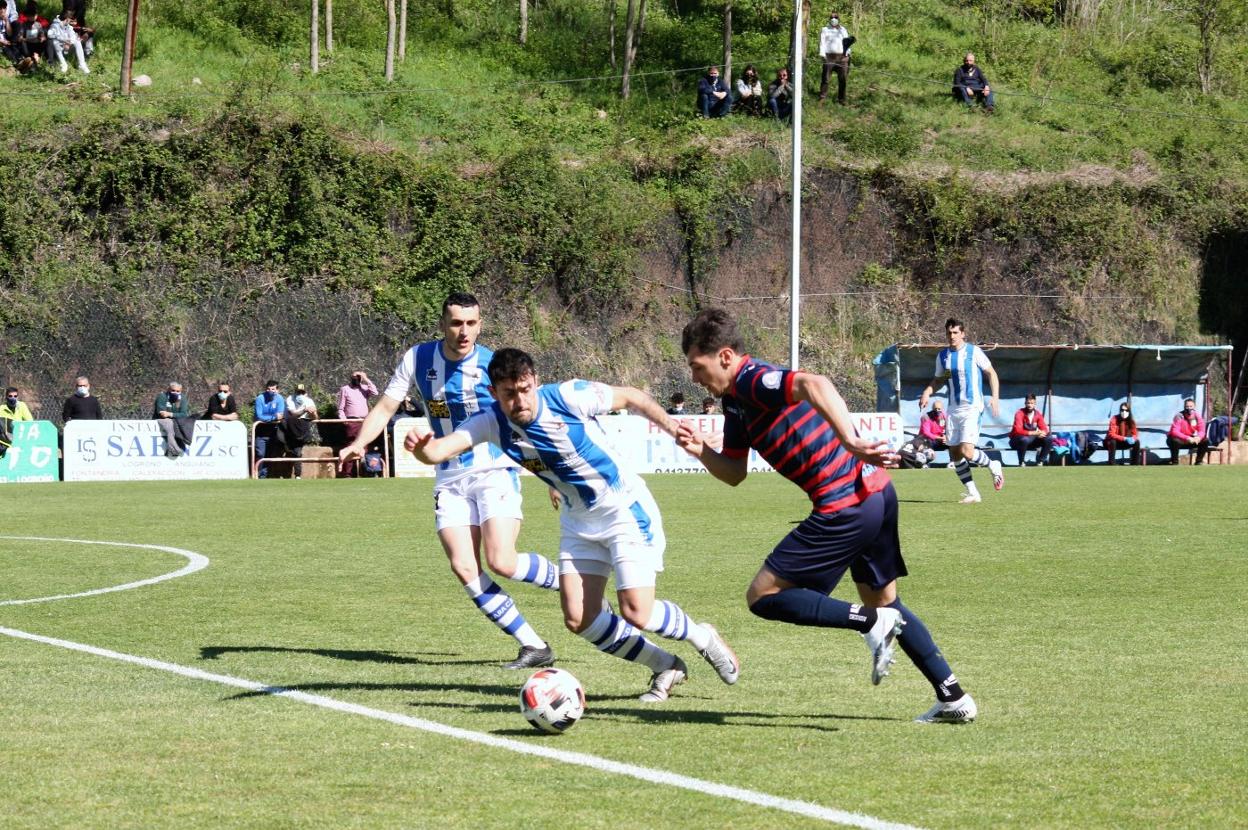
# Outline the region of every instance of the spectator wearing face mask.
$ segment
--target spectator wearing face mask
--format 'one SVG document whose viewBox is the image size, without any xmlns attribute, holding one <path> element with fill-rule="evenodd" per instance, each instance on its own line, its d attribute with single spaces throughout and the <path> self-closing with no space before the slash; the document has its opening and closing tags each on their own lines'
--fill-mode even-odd
<svg viewBox="0 0 1248 830">
<path fill-rule="evenodd" d="M 841 22 L 837 13 L 832 13 L 827 25 L 821 29 L 819 54 L 823 61 L 823 65 L 819 95 L 819 101 L 823 102 L 827 98 L 830 73 L 835 73 L 837 77 L 837 102 L 842 105 L 846 103 L 847 80 L 850 69 L 850 49 L 854 40 Z"/>
<path fill-rule="evenodd" d="M 1052 437 L 1043 415 L 1036 407 L 1037 399 L 1035 394 L 1028 394 L 1025 399 L 1025 405 L 1016 412 L 1009 438 L 1010 446 L 1017 452 L 1019 466 L 1025 466 L 1025 456 L 1027 451 L 1033 449 L 1037 450 L 1036 464 L 1042 465 L 1046 463 L 1052 448 Z"/>
<path fill-rule="evenodd" d="M 1197 412 L 1194 399 L 1189 398 L 1184 401 L 1184 409 L 1174 417 L 1166 441 L 1171 453 L 1171 464 L 1178 464 L 1179 449 L 1186 448 L 1196 453 L 1194 464 L 1202 464 L 1209 449 L 1204 418 Z"/>
<path fill-rule="evenodd" d="M 0 457 L 4 456 L 11 444 L 12 429 L 11 425 L 13 421 L 32 421 L 33 417 L 26 403 L 20 400 L 18 387 L 10 386 L 6 390 L 5 401 L 0 406 Z"/>
<path fill-rule="evenodd" d="M 764 113 L 763 96 L 763 88 L 757 72 L 753 65 L 747 65 L 741 77 L 736 81 L 737 93 L 736 100 L 734 104 L 734 111 L 741 111 L 756 117 L 762 117 Z"/>
<path fill-rule="evenodd" d="M 707 75 L 699 80 L 697 90 L 697 114 L 704 118 L 717 118 L 725 116 L 731 111 L 733 100 L 731 92 L 720 76 L 718 67 L 712 65 L 708 70 Z"/>
<path fill-rule="evenodd" d="M 49 61 L 57 61 L 61 74 L 69 71 L 65 56 L 71 52 L 75 55 L 79 71 L 86 75 L 91 72 L 87 65 L 83 45 L 79 34 L 75 27 L 76 21 L 71 10 L 67 10 L 53 20 L 47 31 L 47 56 Z"/>
<path fill-rule="evenodd" d="M 203 417 L 204 420 L 235 421 L 240 419 L 236 402 L 232 394 L 230 384 L 222 382 L 217 385 L 217 391 L 209 399 L 206 411 Z"/>
<path fill-rule="evenodd" d="M 920 424 L 920 437 L 924 439 L 932 450 L 938 451 L 948 449 L 946 442 L 946 435 L 947 417 L 944 412 L 942 402 L 934 398 L 931 403 L 931 408 L 922 416 Z"/>
<path fill-rule="evenodd" d="M 363 420 L 369 413 L 369 399 L 378 394 L 378 389 L 363 370 L 358 370 L 352 373 L 349 383 L 340 388 L 337 400 L 338 418 Z M 348 441 L 354 440 L 360 429 L 360 423 L 349 423 L 346 430 Z"/>
<path fill-rule="evenodd" d="M 1111 417 L 1108 426 L 1107 434 L 1103 445 L 1108 452 L 1110 465 L 1115 463 L 1116 454 L 1119 449 L 1125 448 L 1129 450 L 1130 458 L 1130 464 L 1135 465 L 1140 463 L 1140 445 L 1138 435 L 1138 427 L 1132 415 L 1129 404 L 1125 402 L 1120 406 L 1118 414 Z"/>
<path fill-rule="evenodd" d="M 62 409 L 62 421 L 66 424 L 74 420 L 103 420 L 104 416 L 99 399 L 91 394 L 91 387 L 89 379 L 85 376 L 79 376 L 76 380 L 76 388 L 74 394 L 67 398 Z"/>
<path fill-rule="evenodd" d="M 781 121 L 785 121 L 791 118 L 793 106 L 793 89 L 787 67 L 781 67 L 777 71 L 775 80 L 768 86 L 768 107 L 774 117 Z"/>
<path fill-rule="evenodd" d="M 300 383 L 295 388 L 295 392 L 286 398 L 286 407 L 284 426 L 287 448 L 294 457 L 302 457 L 303 448 L 311 439 L 312 422 L 318 418 L 317 407 L 304 384 Z M 297 480 L 302 477 L 303 465 L 297 461 L 294 465 L 294 475 Z"/>
<path fill-rule="evenodd" d="M 254 413 L 257 424 L 255 435 L 255 457 L 260 458 L 285 458 L 284 432 L 281 424 L 285 414 L 286 404 L 276 380 L 268 380 L 265 385 L 265 390 L 254 400 Z M 257 477 L 268 478 L 268 465 L 261 465 Z"/>
<path fill-rule="evenodd" d="M 167 389 L 156 396 L 154 401 L 152 418 L 158 421 L 162 432 L 166 440 L 166 448 L 165 453 L 168 458 L 180 457 L 190 442 L 189 430 L 184 430 L 178 420 L 190 419 L 189 404 L 183 392 L 182 384 L 176 381 L 169 383 Z"/>
</svg>

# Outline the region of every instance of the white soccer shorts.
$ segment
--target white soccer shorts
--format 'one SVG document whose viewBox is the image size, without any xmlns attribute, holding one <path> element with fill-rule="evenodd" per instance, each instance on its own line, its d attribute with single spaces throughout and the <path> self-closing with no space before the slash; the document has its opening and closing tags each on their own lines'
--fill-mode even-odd
<svg viewBox="0 0 1248 830">
<path fill-rule="evenodd" d="M 434 487 L 434 499 L 436 526 L 438 531 L 448 528 L 479 526 L 493 518 L 523 519 L 521 489 L 517 472 L 513 469 L 493 469 L 459 476 Z"/>
<path fill-rule="evenodd" d="M 968 444 L 977 445 L 980 438 L 979 429 L 982 409 L 969 406 L 962 406 L 950 410 L 948 415 L 946 443 L 950 446 L 958 444 Z"/>
<path fill-rule="evenodd" d="M 644 485 L 608 495 L 607 500 L 588 510 L 571 510 L 566 508 L 561 512 L 560 574 L 581 574 L 608 577 L 614 572 L 617 590 L 655 586 L 658 572 L 663 571 L 663 558 L 666 542 L 658 507 Z"/>
</svg>

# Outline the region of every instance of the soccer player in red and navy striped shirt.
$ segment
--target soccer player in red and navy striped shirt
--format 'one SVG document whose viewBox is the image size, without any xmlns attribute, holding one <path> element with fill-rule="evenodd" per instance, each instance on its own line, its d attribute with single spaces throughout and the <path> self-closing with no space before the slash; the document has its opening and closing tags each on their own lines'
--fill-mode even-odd
<svg viewBox="0 0 1248 830">
<path fill-rule="evenodd" d="M 899 457 L 882 442 L 869 441 L 856 435 L 847 406 L 832 382 L 820 375 L 781 368 L 749 357 L 732 316 L 717 308 L 700 311 L 684 329 L 682 343 L 694 381 L 721 398 L 725 419 L 722 452 L 717 452 L 687 426 L 682 426 L 676 440 L 717 478 L 735 487 L 746 478 L 750 448 L 806 492 L 813 504 L 812 514 L 782 540 L 764 562 L 746 593 L 751 612 L 761 617 L 801 625 L 851 629 L 863 633 L 872 656 L 872 682 L 878 684 L 889 672 L 896 641 L 934 687 L 938 701 L 918 721 L 959 723 L 973 720 L 978 712 L 972 697 L 964 691 L 923 623 L 897 596 L 896 579 L 907 574 L 899 543 L 897 497 L 885 467 L 896 466 Z M 848 569 L 863 603 L 854 605 L 828 596 Z"/>
</svg>

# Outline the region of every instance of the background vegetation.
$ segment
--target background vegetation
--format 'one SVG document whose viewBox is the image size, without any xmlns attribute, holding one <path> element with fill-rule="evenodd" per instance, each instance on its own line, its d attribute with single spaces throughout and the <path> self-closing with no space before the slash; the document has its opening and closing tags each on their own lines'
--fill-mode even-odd
<svg viewBox="0 0 1248 830">
<path fill-rule="evenodd" d="M 147 384 L 173 371 L 196 383 L 227 373 L 245 388 L 273 372 L 333 380 L 358 361 L 383 374 L 400 343 L 427 332 L 448 287 L 469 286 L 495 303 L 511 340 L 540 350 L 555 371 L 592 372 L 609 360 L 615 374 L 664 393 L 677 382 L 671 330 L 695 303 L 757 295 L 776 299 L 735 304 L 766 354 L 783 357 L 784 288 L 778 249 L 754 243 L 785 214 L 789 133 L 772 121 L 692 119 L 693 84 L 720 52 L 723 6 L 683 0 L 649 5 L 629 100 L 621 100 L 610 56 L 608 4 L 541 0 L 531 9 L 528 44 L 517 43 L 514 5 L 466 0 L 410 7 L 407 55 L 389 86 L 381 79 L 385 28 L 382 4 L 342 0 L 335 4 L 335 47 L 316 76 L 308 73 L 306 4 L 231 0 L 199 7 L 168 0 L 144 3 L 135 70 L 154 82 L 124 99 L 116 91 L 124 3 L 101 0 L 89 12 L 101 45 L 90 77 L 45 72 L 0 78 L 3 180 L 25 183 L 0 204 L 0 361 L 5 375 L 47 397 L 59 396 L 77 371 L 109 372 L 121 406 L 148 398 Z M 810 361 L 869 394 L 861 360 L 889 341 L 926 336 L 957 294 L 1044 296 L 1024 305 L 999 296 L 951 304 L 981 322 L 979 333 L 1001 340 L 1246 338 L 1243 321 L 1224 311 L 1244 298 L 1242 266 L 1225 253 L 1248 236 L 1248 40 L 1235 34 L 1242 8 L 1226 2 L 1100 2 L 873 0 L 838 9 L 858 39 L 848 107 L 809 106 L 805 134 L 810 175 L 808 234 L 860 232 L 862 243 L 835 263 L 811 264 L 813 293 L 803 345 Z M 789 8 L 769 1 L 734 4 L 734 68 L 756 63 L 766 78 L 788 53 Z M 948 79 L 966 49 L 976 50 L 1000 100 L 991 119 L 951 104 Z M 1207 71 L 1202 73 L 1201 13 L 1212 8 Z M 813 5 L 814 30 L 832 7 Z"/>
</svg>

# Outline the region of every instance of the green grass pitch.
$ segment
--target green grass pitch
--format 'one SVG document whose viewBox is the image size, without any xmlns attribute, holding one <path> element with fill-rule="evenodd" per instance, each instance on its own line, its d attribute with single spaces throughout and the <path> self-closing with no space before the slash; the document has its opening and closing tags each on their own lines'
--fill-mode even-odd
<svg viewBox="0 0 1248 830">
<path fill-rule="evenodd" d="M 903 656 L 883 686 L 870 686 L 866 650 L 857 634 L 774 624 L 749 615 L 743 590 L 771 546 L 808 511 L 800 491 L 775 476 L 755 475 L 734 490 L 702 476 L 650 478 L 670 542 L 658 593 L 720 628 L 743 660 L 741 683 L 726 688 L 686 644 L 666 644 L 689 662 L 693 676 L 665 706 L 647 707 L 634 700 L 649 679 L 646 670 L 599 653 L 563 629 L 555 594 L 507 582 L 521 609 L 587 689 L 587 717 L 565 736 L 543 737 L 524 724 L 515 701 L 524 676 L 497 668 L 516 648 L 472 607 L 444 561 L 433 532 L 430 481 L 289 481 L 163 484 L 60 484 L 6 488 L 2 534 L 121 541 L 186 548 L 211 558 L 208 568 L 176 580 L 85 598 L 0 607 L 1 626 L 302 691 L 417 718 L 923 827 L 1248 827 L 1245 773 L 1248 619 L 1248 468 L 1015 469 L 1004 491 L 971 508 L 955 504 L 959 486 L 951 471 L 897 472 L 904 548 L 911 572 L 900 594 L 924 619 L 980 708 L 980 721 L 962 728 L 911 723 L 931 703 L 931 690 Z M 819 820 L 517 753 L 0 635 L 0 825 L 7 827 L 518 827 L 691 828 L 828 826 Z M 183 566 L 180 558 L 151 550 L 0 540 L 0 601 L 71 593 L 153 577 Z M 536 481 L 528 479 L 521 549 L 555 552 L 558 525 Z"/>
</svg>

